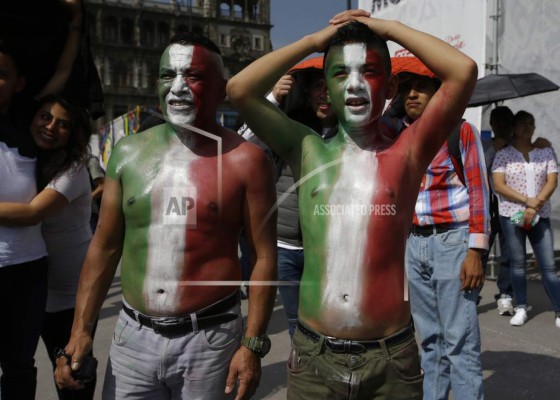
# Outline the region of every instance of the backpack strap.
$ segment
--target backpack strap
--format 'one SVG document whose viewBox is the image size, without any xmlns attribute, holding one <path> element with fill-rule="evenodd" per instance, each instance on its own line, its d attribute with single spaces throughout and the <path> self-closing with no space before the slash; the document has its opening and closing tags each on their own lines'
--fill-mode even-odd
<svg viewBox="0 0 560 400">
<path fill-rule="evenodd" d="M 459 142 L 460 142 L 460 137 L 462 125 L 466 120 L 462 119 L 459 124 L 455 127 L 448 138 L 447 143 L 449 155 L 453 165 L 458 177 L 462 184 L 466 187 L 466 183 L 464 173 L 464 168 L 462 160 Z"/>
</svg>

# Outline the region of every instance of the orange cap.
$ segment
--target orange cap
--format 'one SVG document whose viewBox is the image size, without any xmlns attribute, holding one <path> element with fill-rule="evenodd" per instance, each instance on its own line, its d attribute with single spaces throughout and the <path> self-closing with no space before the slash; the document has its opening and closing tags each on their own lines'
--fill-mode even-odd
<svg viewBox="0 0 560 400">
<path fill-rule="evenodd" d="M 418 58 L 409 56 L 407 57 L 391 57 L 392 69 L 392 73 L 394 75 L 406 72 L 429 77 L 430 78 L 437 78 L 435 74 L 423 63 Z"/>
<path fill-rule="evenodd" d="M 313 68 L 321 70 L 323 69 L 323 56 L 317 56 L 312 58 L 306 59 L 302 61 L 297 64 L 292 68 L 291 68 L 289 72 L 294 72 L 294 71 L 306 69 Z"/>
</svg>

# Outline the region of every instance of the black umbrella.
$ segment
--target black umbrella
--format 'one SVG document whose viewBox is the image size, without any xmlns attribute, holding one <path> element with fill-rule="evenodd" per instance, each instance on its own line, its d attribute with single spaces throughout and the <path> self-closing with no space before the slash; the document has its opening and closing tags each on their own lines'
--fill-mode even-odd
<svg viewBox="0 0 560 400">
<path fill-rule="evenodd" d="M 536 73 L 524 73 L 522 74 L 499 74 L 489 75 L 479 79 L 469 102 L 468 107 L 480 106 L 494 103 L 505 100 L 557 90 L 560 87 L 548 79 Z"/>
</svg>

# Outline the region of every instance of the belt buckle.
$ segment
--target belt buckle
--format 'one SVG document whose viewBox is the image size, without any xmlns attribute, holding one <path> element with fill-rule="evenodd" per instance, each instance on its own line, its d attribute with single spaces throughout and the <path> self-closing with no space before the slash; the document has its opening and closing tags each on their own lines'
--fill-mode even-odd
<svg viewBox="0 0 560 400">
<path fill-rule="evenodd" d="M 360 354 L 366 351 L 366 347 L 363 345 L 359 343 L 348 340 L 346 340 L 344 345 L 345 347 L 346 353 L 355 354 Z"/>
<path fill-rule="evenodd" d="M 150 322 L 151 328 L 153 329 L 154 333 L 158 334 L 161 332 L 160 327 L 162 326 L 159 322 L 159 321 L 155 319 L 151 319 Z"/>
<path fill-rule="evenodd" d="M 351 340 L 337 339 L 328 339 L 328 344 L 330 344 L 329 348 L 334 352 L 337 353 L 356 354 L 360 354 L 366 351 L 366 347 L 361 344 Z"/>
<path fill-rule="evenodd" d="M 150 324 L 155 333 L 168 333 L 184 325 L 183 319 L 176 318 L 175 319 L 168 321 L 156 319 L 151 319 Z"/>
</svg>

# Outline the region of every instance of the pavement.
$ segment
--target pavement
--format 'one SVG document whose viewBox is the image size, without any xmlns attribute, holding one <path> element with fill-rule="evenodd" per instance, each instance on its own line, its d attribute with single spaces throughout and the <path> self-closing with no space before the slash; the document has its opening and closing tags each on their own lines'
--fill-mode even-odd
<svg viewBox="0 0 560 400">
<path fill-rule="evenodd" d="M 534 267 L 529 267 L 528 274 L 529 321 L 522 327 L 513 327 L 509 325 L 509 317 L 498 315 L 494 299 L 496 288 L 495 282 L 487 280 L 481 294 L 482 298 L 479 308 L 479 316 L 482 340 L 482 360 L 486 400 L 555 400 L 559 398 L 560 388 L 560 329 L 555 327 L 552 306 L 540 281 L 540 276 Z M 263 372 L 261 382 L 257 392 L 253 399 L 280 400 L 286 399 L 286 370 L 285 365 L 290 349 L 287 321 L 278 296 L 268 331 L 272 342 L 272 351 L 263 359 L 262 368 Z M 101 390 L 112 333 L 121 303 L 120 277 L 116 276 L 101 312 L 94 345 L 94 353 L 99 360 L 97 389 L 94 400 L 101 400 Z M 36 355 L 38 372 L 37 400 L 57 400 L 50 365 L 44 346 L 41 341 Z M 247 309 L 247 301 L 243 300 L 242 307 L 245 316 Z"/>
</svg>

